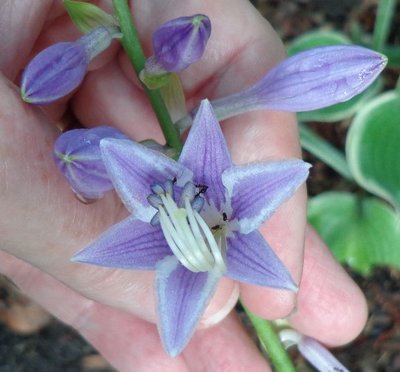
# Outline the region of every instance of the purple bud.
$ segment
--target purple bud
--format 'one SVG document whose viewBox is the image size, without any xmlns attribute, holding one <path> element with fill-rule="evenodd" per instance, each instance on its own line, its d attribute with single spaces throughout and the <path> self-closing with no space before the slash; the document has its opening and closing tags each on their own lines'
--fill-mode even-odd
<svg viewBox="0 0 400 372">
<path fill-rule="evenodd" d="M 101 140 L 105 138 L 128 139 L 128 137 L 114 127 L 102 126 L 91 129 L 77 129 L 68 131 L 60 135 L 55 144 L 53 156 L 57 166 L 69 183 L 72 189 L 80 199 L 87 200 L 100 199 L 106 191 L 113 189 L 113 186 L 103 163 L 99 145 Z"/>
<path fill-rule="evenodd" d="M 87 70 L 88 65 L 93 58 L 108 47 L 112 40 L 113 36 L 117 34 L 116 29 L 111 28 L 99 27 L 90 32 L 74 42 L 63 42 L 55 44 L 47 48 L 34 57 L 28 65 L 23 73 L 21 87 L 21 97 L 27 102 L 37 104 L 45 104 L 50 103 L 66 95 L 75 89 L 82 81 Z"/>
<path fill-rule="evenodd" d="M 199 14 L 189 17 L 182 17 L 169 21 L 158 28 L 154 33 L 152 38 L 155 57 L 156 61 L 165 71 L 172 72 L 178 72 L 183 70 L 193 63 L 197 62 L 201 57 L 204 51 L 211 32 L 211 24 L 209 18 L 204 15 Z"/>
<path fill-rule="evenodd" d="M 362 47 L 345 45 L 347 46 L 330 46 L 311 49 L 293 56 L 285 60 L 270 71 L 260 80 L 248 89 L 211 102 L 219 120 L 228 118 L 244 112 L 262 109 L 298 112 L 314 110 L 348 100 L 365 90 L 377 77 L 386 65 L 388 59 L 381 54 Z"/>
</svg>

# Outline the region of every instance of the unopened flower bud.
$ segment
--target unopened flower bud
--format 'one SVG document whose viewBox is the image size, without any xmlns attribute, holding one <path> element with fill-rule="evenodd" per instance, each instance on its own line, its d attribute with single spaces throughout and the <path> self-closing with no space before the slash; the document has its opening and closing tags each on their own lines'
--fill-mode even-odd
<svg viewBox="0 0 400 372">
<path fill-rule="evenodd" d="M 34 57 L 28 65 L 23 73 L 21 87 L 21 96 L 24 101 L 37 104 L 45 104 L 50 103 L 66 95 L 72 91 L 82 82 L 89 64 L 92 59 L 107 48 L 111 43 L 113 37 L 118 34 L 118 30 L 114 28 L 98 27 L 74 42 L 61 42 L 53 45 L 47 48 Z"/>
<path fill-rule="evenodd" d="M 114 127 L 102 126 L 91 129 L 77 129 L 68 131 L 62 134 L 56 141 L 53 153 L 54 159 L 57 166 L 69 183 L 72 189 L 81 200 L 88 200 L 99 199 L 109 190 L 113 189 L 112 183 L 108 175 L 101 156 L 100 147 L 100 141 L 105 138 L 128 139 L 128 137 Z"/>
<path fill-rule="evenodd" d="M 207 16 L 198 14 L 190 17 L 182 17 L 169 21 L 158 28 L 153 34 L 152 39 L 155 59 L 162 69 L 168 72 L 179 72 L 185 69 L 191 64 L 197 62 L 201 57 L 204 51 L 211 32 L 211 23 Z"/>
<path fill-rule="evenodd" d="M 375 80 L 386 65 L 388 59 L 383 55 L 363 47 L 346 45 L 338 45 L 313 48 L 288 58 L 279 64 L 252 86 L 243 91 L 211 101 L 219 121 L 245 112 L 262 109 L 295 112 L 310 111 L 346 101 L 365 90 Z"/>
</svg>

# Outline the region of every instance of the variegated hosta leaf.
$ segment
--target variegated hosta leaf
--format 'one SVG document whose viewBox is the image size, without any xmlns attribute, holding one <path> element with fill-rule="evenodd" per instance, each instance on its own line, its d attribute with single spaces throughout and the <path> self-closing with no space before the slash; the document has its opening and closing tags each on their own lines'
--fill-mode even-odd
<svg viewBox="0 0 400 372">
<path fill-rule="evenodd" d="M 323 238 L 339 261 L 347 264 L 357 272 L 366 275 L 377 265 L 389 265 L 400 269 L 400 223 L 399 216 L 387 204 L 375 198 L 363 198 L 351 193 L 341 192 L 327 192 L 311 199 L 309 204 L 308 215 L 309 221 Z"/>
<path fill-rule="evenodd" d="M 386 199 L 398 209 L 400 208 L 400 168 L 399 164 L 400 154 L 400 94 L 393 91 L 384 94 L 371 101 L 362 108 L 355 117 L 350 129 L 346 142 L 346 149 L 347 159 L 351 170 L 354 177 L 359 184 L 366 189 L 371 192 Z"/>
</svg>

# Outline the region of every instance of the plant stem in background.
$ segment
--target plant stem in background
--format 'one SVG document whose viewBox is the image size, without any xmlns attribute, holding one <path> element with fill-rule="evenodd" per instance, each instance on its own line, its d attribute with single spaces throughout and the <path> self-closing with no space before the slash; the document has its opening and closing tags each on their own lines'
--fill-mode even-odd
<svg viewBox="0 0 400 372">
<path fill-rule="evenodd" d="M 295 372 L 296 370 L 293 364 L 281 342 L 271 322 L 260 318 L 251 313 L 248 309 L 244 308 L 245 311 L 252 324 L 255 329 L 260 341 L 266 350 L 274 368 L 275 372 Z"/>
<path fill-rule="evenodd" d="M 396 84 L 395 89 L 400 95 L 400 75 L 399 77 Z"/>
<path fill-rule="evenodd" d="M 118 19 L 123 36 L 121 42 L 138 76 L 143 69 L 146 59 L 140 43 L 139 36 L 133 22 L 129 6 L 127 0 L 113 0 L 113 5 L 115 13 Z M 182 142 L 178 132 L 174 126 L 170 116 L 166 107 L 158 90 L 150 90 L 144 87 L 146 93 L 159 122 L 161 128 L 165 137 L 168 146 L 169 146 L 175 150 L 176 157 L 178 156 L 182 148 Z"/>
<path fill-rule="evenodd" d="M 300 138 L 301 146 L 315 156 L 331 167 L 341 175 L 345 178 L 350 181 L 354 181 L 353 177 L 344 155 L 337 149 L 329 143 L 315 133 L 310 129 L 303 123 L 299 123 Z"/>
<path fill-rule="evenodd" d="M 381 52 L 383 51 L 390 29 L 391 23 L 394 13 L 395 6 L 396 4 L 396 0 L 380 0 L 378 3 L 378 7 L 376 19 L 374 27 L 372 46 L 374 50 Z"/>
</svg>

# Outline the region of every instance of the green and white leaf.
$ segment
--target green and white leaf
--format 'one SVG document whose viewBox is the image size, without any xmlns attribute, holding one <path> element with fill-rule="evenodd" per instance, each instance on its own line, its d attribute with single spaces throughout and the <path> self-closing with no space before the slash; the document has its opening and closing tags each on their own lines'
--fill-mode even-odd
<svg viewBox="0 0 400 372">
<path fill-rule="evenodd" d="M 344 192 L 327 192 L 311 199 L 308 210 L 308 218 L 310 222 L 328 245 L 338 260 L 342 263 L 348 264 L 353 270 L 361 274 L 366 275 L 370 273 L 374 266 L 386 265 L 400 269 L 400 222 L 399 215 L 391 208 L 382 201 L 373 197 L 363 198 L 353 194 Z"/>
<path fill-rule="evenodd" d="M 346 154 L 348 163 L 352 174 L 356 181 L 365 189 L 387 200 L 400 211 L 400 94 L 394 90 L 381 95 L 368 103 L 361 109 L 355 117 L 348 133 L 346 141 Z"/>
<path fill-rule="evenodd" d="M 321 46 L 336 45 L 347 44 L 351 44 L 351 40 L 344 34 L 336 31 L 324 30 L 317 30 L 305 33 L 298 37 L 293 40 L 287 47 L 287 52 L 289 56 L 293 55 L 308 49 L 317 47 Z"/>
</svg>

